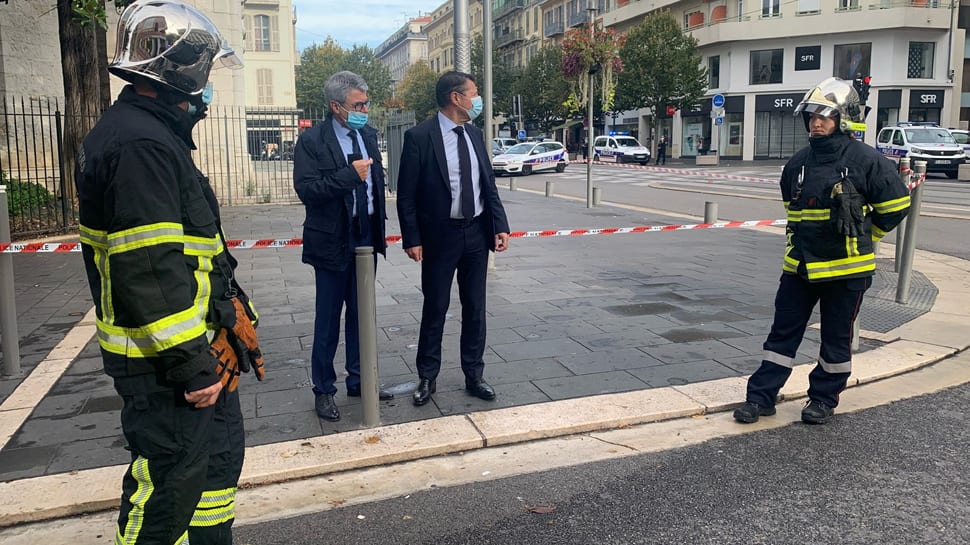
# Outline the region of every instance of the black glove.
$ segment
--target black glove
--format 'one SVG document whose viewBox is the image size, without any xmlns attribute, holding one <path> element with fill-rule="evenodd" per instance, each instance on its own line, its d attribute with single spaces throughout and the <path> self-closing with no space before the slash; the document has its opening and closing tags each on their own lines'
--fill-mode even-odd
<svg viewBox="0 0 970 545">
<path fill-rule="evenodd" d="M 864 234 L 864 215 L 865 199 L 856 190 L 853 183 L 846 178 L 834 185 L 831 194 L 832 203 L 831 208 L 831 220 L 837 232 L 845 236 L 857 238 Z"/>
</svg>

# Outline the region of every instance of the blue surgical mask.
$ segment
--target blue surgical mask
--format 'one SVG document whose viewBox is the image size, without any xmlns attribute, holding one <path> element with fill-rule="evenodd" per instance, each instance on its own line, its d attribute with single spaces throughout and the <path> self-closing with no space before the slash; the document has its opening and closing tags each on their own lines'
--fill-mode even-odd
<svg viewBox="0 0 970 545">
<path fill-rule="evenodd" d="M 348 116 L 346 124 L 350 129 L 358 130 L 362 128 L 367 124 L 368 118 L 368 114 L 366 113 L 352 111 L 348 112 Z"/>
<path fill-rule="evenodd" d="M 213 84 L 209 81 L 204 88 L 200 97 L 203 104 L 207 106 L 211 104 L 213 97 Z M 188 113 L 193 116 L 199 111 L 195 104 L 189 103 L 188 108 Z"/>
<path fill-rule="evenodd" d="M 481 96 L 478 96 L 471 98 L 472 108 L 466 111 L 471 121 L 478 117 L 481 113 L 483 109 L 483 101 Z"/>
</svg>

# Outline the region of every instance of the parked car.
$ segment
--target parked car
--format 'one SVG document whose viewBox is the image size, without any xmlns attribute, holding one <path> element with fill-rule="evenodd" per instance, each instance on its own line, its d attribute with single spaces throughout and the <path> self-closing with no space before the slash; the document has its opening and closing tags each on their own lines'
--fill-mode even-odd
<svg viewBox="0 0 970 545">
<path fill-rule="evenodd" d="M 501 149 L 507 149 L 520 143 L 515 138 L 497 137 L 498 138 L 493 138 L 493 142 L 498 144 Z"/>
<path fill-rule="evenodd" d="M 957 143 L 961 145 L 967 158 L 970 159 L 970 131 L 962 129 L 948 129 L 951 135 Z"/>
<path fill-rule="evenodd" d="M 964 163 L 967 157 L 962 146 L 956 142 L 950 132 L 936 124 L 901 122 L 893 126 L 888 126 L 881 129 L 877 136 L 876 149 L 885 156 L 898 163 L 900 157 L 908 157 L 913 161 L 919 160 L 927 162 L 927 172 L 939 172 L 944 173 L 953 180 L 958 176 L 959 165 Z"/>
<path fill-rule="evenodd" d="M 536 171 L 553 169 L 557 172 L 563 172 L 568 164 L 568 156 L 565 146 L 561 143 L 553 141 L 543 142 L 525 142 L 513 146 L 494 158 L 492 163 L 494 172 L 496 176 L 507 174 L 511 175 L 515 174 L 528 175 Z"/>
<path fill-rule="evenodd" d="M 502 154 L 504 150 L 498 142 L 497 142 L 493 139 L 492 144 L 491 142 L 492 154 L 493 157 Z"/>
<path fill-rule="evenodd" d="M 636 162 L 642 165 L 648 164 L 650 160 L 650 151 L 641 145 L 636 138 L 629 136 L 598 136 L 594 141 L 594 161 L 612 161 L 618 163 Z"/>
</svg>

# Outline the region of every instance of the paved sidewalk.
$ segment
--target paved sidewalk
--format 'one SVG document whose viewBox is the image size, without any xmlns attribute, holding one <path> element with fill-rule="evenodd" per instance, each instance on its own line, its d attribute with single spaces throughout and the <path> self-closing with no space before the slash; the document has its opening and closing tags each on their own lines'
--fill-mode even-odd
<svg viewBox="0 0 970 545">
<path fill-rule="evenodd" d="M 447 428 L 453 415 L 507 415 L 498 409 L 529 406 L 521 412 L 544 420 L 519 420 L 520 438 L 529 438 L 530 428 L 543 429 L 562 415 L 542 413 L 562 400 L 589 400 L 588 408 L 613 404 L 625 394 L 722 379 L 739 380 L 757 367 L 770 322 L 783 242 L 780 230 L 708 229 L 637 234 L 514 239 L 509 252 L 498 255 L 488 285 L 488 338 L 485 375 L 499 393 L 494 403 L 466 396 L 457 360 L 459 331 L 457 289 L 445 331 L 443 368 L 433 403 L 419 408 L 410 403 L 421 301 L 419 266 L 407 259 L 399 244 L 390 247 L 377 272 L 378 349 L 381 383 L 399 393 L 397 399 L 381 405 L 384 426 L 432 419 L 425 430 Z M 262 312 L 260 333 L 268 374 L 263 384 L 245 376 L 240 385 L 249 446 L 268 445 L 338 434 L 356 437 L 361 417 L 359 399 L 347 398 L 341 384 L 337 399 L 343 418 L 338 424 L 319 420 L 314 413 L 309 374 L 314 292 L 312 270 L 300 262 L 300 248 L 235 250 L 241 264 L 237 275 Z M 125 464 L 128 460 L 119 426 L 120 402 L 102 371 L 95 341 L 87 344 L 0 451 L 0 481 L 12 481 Z M 17 291 L 21 314 L 37 323 L 30 332 L 20 331 L 27 372 L 91 306 L 79 254 L 16 256 Z M 680 224 L 685 221 L 606 206 L 589 210 L 572 200 L 546 198 L 529 192 L 501 190 L 514 231 Z M 898 337 L 879 334 L 897 330 L 931 308 L 937 289 L 920 273 L 912 281 L 920 308 L 900 307 L 891 301 L 896 279 L 890 261 L 879 259 L 880 271 L 862 309 L 863 351 L 876 349 Z M 300 237 L 303 207 L 266 205 L 224 209 L 226 231 L 232 239 Z M 810 328 L 797 359 L 800 364 L 815 360 L 818 349 L 818 331 Z M 397 221 L 390 203 L 389 234 L 397 234 Z M 3 381 L 4 400 L 20 381 Z M 338 369 L 344 360 L 338 350 Z"/>
</svg>

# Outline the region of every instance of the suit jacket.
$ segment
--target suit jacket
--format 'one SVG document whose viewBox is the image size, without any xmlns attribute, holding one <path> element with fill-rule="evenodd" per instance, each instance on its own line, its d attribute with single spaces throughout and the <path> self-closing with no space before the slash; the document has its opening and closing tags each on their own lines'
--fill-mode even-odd
<svg viewBox="0 0 970 545">
<path fill-rule="evenodd" d="M 302 261 L 313 266 L 331 270 L 346 270 L 354 257 L 354 248 L 350 247 L 349 234 L 353 218 L 353 193 L 357 184 L 362 183 L 354 168 L 347 163 L 346 156 L 340 146 L 330 117 L 301 134 L 294 151 L 294 187 L 306 210 Z M 368 125 L 359 130 L 369 157 L 374 161 L 371 168 L 374 213 L 371 217 L 375 251 L 386 255 L 385 222 L 386 218 L 384 170 L 375 130 Z"/>
<path fill-rule="evenodd" d="M 448 223 L 452 204 L 452 197 L 444 147 L 438 115 L 436 115 L 405 132 L 398 182 L 397 206 L 404 248 L 419 246 L 434 246 Z M 471 140 L 478 159 L 483 210 L 482 214 L 490 234 L 510 232 L 507 216 L 498 193 L 490 160 L 490 154 L 485 148 L 482 131 L 473 125 L 465 124 L 465 129 Z M 490 249 L 494 250 L 494 236 L 489 236 Z"/>
</svg>

